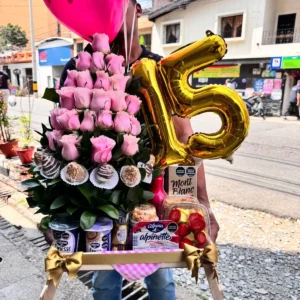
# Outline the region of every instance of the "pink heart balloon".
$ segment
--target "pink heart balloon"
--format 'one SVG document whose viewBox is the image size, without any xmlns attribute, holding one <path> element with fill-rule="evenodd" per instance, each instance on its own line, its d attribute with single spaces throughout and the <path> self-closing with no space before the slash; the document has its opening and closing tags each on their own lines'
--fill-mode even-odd
<svg viewBox="0 0 300 300">
<path fill-rule="evenodd" d="M 56 18 L 72 31 L 86 40 L 91 41 L 91 37 L 95 33 L 104 33 L 108 35 L 111 43 L 117 35 L 123 23 L 124 17 L 124 3 L 127 9 L 128 0 L 44 0 L 45 4 Z"/>
</svg>

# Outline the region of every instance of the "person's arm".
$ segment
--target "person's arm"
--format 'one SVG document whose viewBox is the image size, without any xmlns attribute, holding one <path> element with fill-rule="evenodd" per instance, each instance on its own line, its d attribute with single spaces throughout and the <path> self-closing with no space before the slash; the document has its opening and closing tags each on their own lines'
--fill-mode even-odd
<svg viewBox="0 0 300 300">
<path fill-rule="evenodd" d="M 199 202 L 205 206 L 208 210 L 211 223 L 211 238 L 215 243 L 219 230 L 219 226 L 214 215 L 211 210 L 207 192 L 204 166 L 203 161 L 198 168 L 197 177 L 197 194 Z M 194 133 L 191 124 L 190 119 L 186 118 L 181 118 L 174 115 L 173 119 L 176 131 L 177 137 L 181 143 L 187 143 L 188 138 Z"/>
<path fill-rule="evenodd" d="M 297 95 L 297 99 L 296 97 L 297 101 L 297 106 L 300 106 L 300 90 L 298 90 Z"/>
</svg>

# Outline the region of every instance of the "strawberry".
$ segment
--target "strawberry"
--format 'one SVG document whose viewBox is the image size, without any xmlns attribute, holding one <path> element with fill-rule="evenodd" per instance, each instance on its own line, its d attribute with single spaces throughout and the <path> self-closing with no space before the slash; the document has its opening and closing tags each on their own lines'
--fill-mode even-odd
<svg viewBox="0 0 300 300">
<path fill-rule="evenodd" d="M 205 229 L 206 225 L 204 218 L 199 214 L 197 213 L 191 213 L 189 217 L 188 225 L 192 231 L 201 231 Z"/>
<path fill-rule="evenodd" d="M 196 240 L 199 244 L 198 246 L 197 244 L 198 248 L 200 246 L 201 249 L 207 241 L 207 239 L 205 233 L 204 233 L 200 231 L 198 232 L 197 232 L 195 236 Z"/>
<path fill-rule="evenodd" d="M 179 209 L 174 209 L 170 212 L 169 219 L 171 220 L 177 223 L 178 223 L 181 217 L 181 213 Z"/>
<path fill-rule="evenodd" d="M 191 222 L 195 220 L 202 219 L 203 219 L 203 216 L 196 212 L 197 213 L 191 213 L 189 216 L 189 221 Z"/>
<path fill-rule="evenodd" d="M 193 242 L 191 240 L 184 238 L 180 241 L 180 249 L 184 249 L 184 244 L 193 245 Z"/>
<path fill-rule="evenodd" d="M 182 222 L 179 226 L 179 235 L 181 236 L 185 236 L 189 234 L 190 230 L 187 224 L 183 223 Z"/>
</svg>

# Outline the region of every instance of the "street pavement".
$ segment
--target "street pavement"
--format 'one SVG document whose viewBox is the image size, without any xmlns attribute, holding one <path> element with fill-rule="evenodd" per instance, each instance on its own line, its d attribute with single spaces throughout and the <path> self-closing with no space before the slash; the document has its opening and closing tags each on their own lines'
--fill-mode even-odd
<svg viewBox="0 0 300 300">
<path fill-rule="evenodd" d="M 242 207 L 269 212 L 278 216 L 300 218 L 300 122 L 291 117 L 286 121 L 277 117 L 270 117 L 265 120 L 260 118 L 252 117 L 248 137 L 234 155 L 234 164 L 232 165 L 223 160 L 205 161 L 208 194 L 210 199 Z M 34 99 L 34 103 L 32 115 L 32 125 L 34 130 L 41 131 L 41 123 L 49 124 L 49 112 L 53 107 L 53 103 L 42 99 Z M 216 132 L 221 125 L 220 119 L 211 112 L 203 115 L 192 118 L 192 125 L 195 132 Z M 15 107 L 9 106 L 9 115 L 17 116 L 24 112 L 28 111 L 29 101 L 25 98 L 19 99 Z"/>
</svg>

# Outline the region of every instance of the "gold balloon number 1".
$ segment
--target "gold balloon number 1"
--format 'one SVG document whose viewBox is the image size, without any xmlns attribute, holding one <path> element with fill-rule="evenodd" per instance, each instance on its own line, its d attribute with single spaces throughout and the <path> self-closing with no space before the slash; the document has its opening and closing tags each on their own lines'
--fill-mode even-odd
<svg viewBox="0 0 300 300">
<path fill-rule="evenodd" d="M 249 116 L 245 104 L 237 92 L 227 87 L 218 85 L 209 85 L 199 89 L 195 89 L 188 84 L 189 76 L 196 71 L 203 69 L 217 61 L 221 60 L 226 53 L 227 49 L 224 39 L 208 30 L 207 37 L 180 49 L 164 59 L 158 64 L 150 59 L 143 59 L 133 66 L 133 75 L 141 78 L 141 91 L 145 100 L 142 107 L 147 125 L 156 124 L 149 129 L 153 153 L 156 157 L 157 163 L 163 168 L 173 164 L 194 164 L 193 156 L 205 159 L 228 158 L 239 147 L 247 135 L 249 127 Z M 175 114 L 181 117 L 188 118 L 207 112 L 213 112 L 219 115 L 222 125 L 219 131 L 212 134 L 196 133 L 190 137 L 186 145 L 178 141 L 171 115 Z"/>
</svg>

